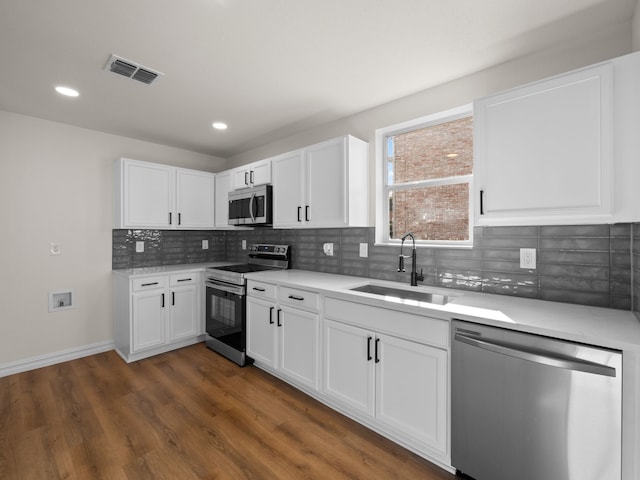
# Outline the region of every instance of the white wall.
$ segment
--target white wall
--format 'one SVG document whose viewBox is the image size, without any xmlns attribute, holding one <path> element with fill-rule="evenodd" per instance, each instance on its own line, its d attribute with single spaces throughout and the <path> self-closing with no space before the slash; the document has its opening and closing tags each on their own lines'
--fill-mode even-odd
<svg viewBox="0 0 640 480">
<path fill-rule="evenodd" d="M 640 0 L 637 0 L 632 21 L 632 47 L 633 51 L 640 51 Z"/>
<path fill-rule="evenodd" d="M 121 156 L 215 172 L 223 168 L 225 160 L 191 152 L 0 111 L 0 203 L 2 214 L 2 232 L 0 236 L 0 366 L 38 356 L 112 340 L 112 276 L 111 269 L 113 188 L 112 162 Z M 77 308 L 48 313 L 48 290 L 75 289 Z M 49 242 L 60 242 L 62 250 L 61 256 L 49 256 Z"/>
<path fill-rule="evenodd" d="M 371 109 L 343 119 L 317 127 L 234 156 L 230 158 L 226 168 L 230 168 L 296 149 L 334 137 L 349 133 L 373 144 L 376 129 L 402 122 L 469 103 L 476 98 L 574 69 L 630 53 L 631 24 L 628 22 L 584 38 L 523 57 L 465 77 Z M 373 171 L 373 158 L 371 158 L 371 166 Z"/>
</svg>

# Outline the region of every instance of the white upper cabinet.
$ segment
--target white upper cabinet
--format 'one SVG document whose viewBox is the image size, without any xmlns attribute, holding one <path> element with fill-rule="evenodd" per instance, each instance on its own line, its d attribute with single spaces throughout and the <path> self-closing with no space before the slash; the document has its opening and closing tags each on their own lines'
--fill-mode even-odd
<svg viewBox="0 0 640 480">
<path fill-rule="evenodd" d="M 605 222 L 611 219 L 613 214 L 614 137 L 613 132 L 613 65 L 609 62 L 561 75 L 479 100 L 474 103 L 475 217 L 477 225 L 586 223 Z"/>
<path fill-rule="evenodd" d="M 267 159 L 239 167 L 233 170 L 233 190 L 256 186 L 271 183 L 271 161 Z"/>
<path fill-rule="evenodd" d="M 233 170 L 227 170 L 227 171 L 216 173 L 215 178 L 215 228 L 231 228 L 228 223 L 229 209 L 228 193 L 232 190 Z"/>
<path fill-rule="evenodd" d="M 210 173 L 179 168 L 176 171 L 176 205 L 177 223 L 176 228 L 193 229 L 205 229 L 214 227 L 214 205 L 215 199 L 214 195 L 215 175 Z"/>
<path fill-rule="evenodd" d="M 214 187 L 215 175 L 211 173 L 173 167 L 123 158 L 118 160 L 115 165 L 115 228 L 199 229 L 214 228 Z"/>
<path fill-rule="evenodd" d="M 313 228 L 359 226 L 368 226 L 368 144 L 351 136 L 343 136 L 296 151 L 281 155 L 272 159 L 273 201 L 273 226 L 281 228 Z"/>
</svg>

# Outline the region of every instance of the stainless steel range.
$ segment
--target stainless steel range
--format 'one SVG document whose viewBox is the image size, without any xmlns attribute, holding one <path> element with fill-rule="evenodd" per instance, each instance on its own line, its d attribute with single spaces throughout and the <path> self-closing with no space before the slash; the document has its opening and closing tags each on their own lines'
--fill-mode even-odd
<svg viewBox="0 0 640 480">
<path fill-rule="evenodd" d="M 254 244 L 249 246 L 247 263 L 230 265 L 218 267 L 210 267 L 206 269 L 206 328 L 207 336 L 206 343 L 207 347 L 221 354 L 241 366 L 253 363 L 253 360 L 246 356 L 246 281 L 245 274 L 258 271 L 287 269 L 290 265 L 290 245 Z"/>
</svg>

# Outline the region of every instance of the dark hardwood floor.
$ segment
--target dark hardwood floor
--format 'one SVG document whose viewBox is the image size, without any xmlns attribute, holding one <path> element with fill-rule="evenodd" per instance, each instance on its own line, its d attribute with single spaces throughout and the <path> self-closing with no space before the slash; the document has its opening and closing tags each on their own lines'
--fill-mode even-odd
<svg viewBox="0 0 640 480">
<path fill-rule="evenodd" d="M 113 351 L 6 377 L 0 379 L 0 479 L 259 479 L 405 479 L 452 480 L 456 477 L 350 420 L 284 383 L 254 367 L 240 368 L 200 344 L 130 364 L 124 363 Z"/>
</svg>

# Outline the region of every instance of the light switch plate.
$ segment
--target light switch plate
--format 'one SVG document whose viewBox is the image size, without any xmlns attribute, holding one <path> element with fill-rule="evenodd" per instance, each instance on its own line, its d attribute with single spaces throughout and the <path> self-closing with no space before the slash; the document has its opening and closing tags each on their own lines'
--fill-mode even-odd
<svg viewBox="0 0 640 480">
<path fill-rule="evenodd" d="M 144 241 L 136 241 L 136 253 L 140 253 L 144 252 Z"/>
<path fill-rule="evenodd" d="M 209 247 L 208 240 L 204 239 L 206 240 L 202 240 L 202 249 L 208 249 Z"/>
<path fill-rule="evenodd" d="M 532 269 L 536 269 L 536 248 L 520 248 L 520 268 Z"/>
</svg>

